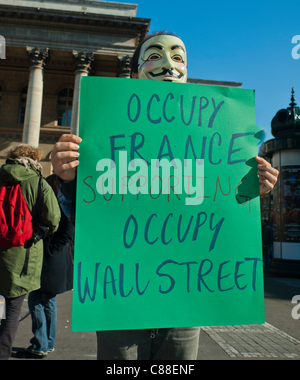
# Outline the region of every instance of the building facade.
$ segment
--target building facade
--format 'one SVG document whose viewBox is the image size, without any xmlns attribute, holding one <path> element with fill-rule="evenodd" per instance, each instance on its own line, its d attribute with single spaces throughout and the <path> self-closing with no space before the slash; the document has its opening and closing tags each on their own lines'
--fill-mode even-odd
<svg viewBox="0 0 300 380">
<path fill-rule="evenodd" d="M 77 133 L 78 129 L 80 82 L 81 76 L 130 77 L 130 62 L 135 49 L 141 40 L 147 36 L 150 24 L 150 19 L 136 17 L 138 5 L 94 0 L 13 0 L 0 0 L 0 35 L 5 38 L 5 57 L 0 51 L 0 105 L 0 166 L 4 163 L 8 150 L 21 142 L 41 147 L 43 154 L 44 177 L 52 173 L 50 159 L 53 145 L 63 133 Z M 210 81 L 195 79 L 188 79 L 190 83 L 240 87 L 242 83 Z"/>
<path fill-rule="evenodd" d="M 41 147 L 44 155 L 44 175 L 50 174 L 51 170 L 49 158 L 54 144 L 63 133 L 76 132 L 78 128 L 80 77 L 90 75 L 113 77 L 130 77 L 130 60 L 137 45 L 148 33 L 150 20 L 136 17 L 137 5 L 100 1 L 70 0 L 60 1 L 52 0 L 46 1 L 0 0 L 0 34 L 5 38 L 6 50 L 6 57 L 0 61 L 0 166 L 4 163 L 8 149 L 21 142 Z"/>
</svg>

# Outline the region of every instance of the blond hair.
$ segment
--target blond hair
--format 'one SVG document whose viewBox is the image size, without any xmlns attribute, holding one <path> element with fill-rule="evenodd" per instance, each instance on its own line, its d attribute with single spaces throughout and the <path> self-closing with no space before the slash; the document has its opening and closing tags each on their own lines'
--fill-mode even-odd
<svg viewBox="0 0 300 380">
<path fill-rule="evenodd" d="M 43 167 L 42 169 L 42 165 L 37 162 L 41 160 L 42 155 L 41 151 L 39 149 L 26 144 L 20 144 L 8 152 L 7 158 L 11 158 L 17 161 L 21 164 L 24 165 L 27 170 L 30 170 L 28 163 L 32 164 L 31 165 L 42 173 Z"/>
<path fill-rule="evenodd" d="M 7 158 L 11 158 L 15 159 L 24 157 L 29 158 L 36 161 L 40 161 L 42 157 L 42 153 L 39 149 L 26 144 L 20 144 L 8 152 Z"/>
</svg>

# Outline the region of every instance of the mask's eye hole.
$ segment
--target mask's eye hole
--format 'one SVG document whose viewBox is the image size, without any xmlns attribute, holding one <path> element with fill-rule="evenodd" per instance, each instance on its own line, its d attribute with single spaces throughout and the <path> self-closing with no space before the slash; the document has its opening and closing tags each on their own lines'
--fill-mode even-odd
<svg viewBox="0 0 300 380">
<path fill-rule="evenodd" d="M 158 54 L 156 53 L 154 53 L 150 55 L 147 60 L 149 61 L 150 59 L 150 61 L 154 60 L 158 60 L 162 57 Z"/>
<path fill-rule="evenodd" d="M 172 55 L 172 60 L 176 62 L 183 63 L 184 62 L 182 57 L 179 55 L 174 55 L 173 57 Z"/>
</svg>

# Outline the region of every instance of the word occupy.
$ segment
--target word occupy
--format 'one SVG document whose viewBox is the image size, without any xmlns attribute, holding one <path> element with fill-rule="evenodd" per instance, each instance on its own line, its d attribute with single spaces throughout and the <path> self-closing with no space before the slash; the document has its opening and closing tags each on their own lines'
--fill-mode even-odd
<svg viewBox="0 0 300 380">
<path fill-rule="evenodd" d="M 155 119 L 153 117 L 153 107 L 155 111 L 161 113 L 165 121 L 169 123 L 173 122 L 176 118 L 174 115 L 170 116 L 167 111 L 168 105 L 171 100 L 176 99 L 172 93 L 168 93 L 166 97 L 161 108 L 153 106 L 153 100 L 155 99 L 157 104 L 161 102 L 161 100 L 158 94 L 153 94 L 150 98 L 147 105 L 146 114 L 148 121 L 154 124 L 159 124 L 162 120 L 161 116 Z M 142 108 L 142 103 L 138 95 L 134 94 L 130 98 L 128 102 L 127 109 L 127 115 L 129 120 L 134 123 L 138 121 L 141 114 Z M 194 115 L 195 105 L 197 97 L 193 96 L 192 100 L 192 104 L 190 113 L 189 118 L 185 118 L 184 111 L 186 111 L 186 107 L 184 104 L 184 95 L 180 95 L 180 119 L 183 124 L 187 126 L 191 123 Z M 202 111 L 208 107 L 210 102 L 208 98 L 201 96 L 200 99 L 199 106 L 198 127 L 202 126 Z M 212 128 L 215 118 L 220 109 L 224 103 L 224 101 L 222 101 L 216 106 L 214 99 L 212 97 L 212 102 L 214 110 L 210 117 L 208 124 L 208 128 Z"/>
</svg>

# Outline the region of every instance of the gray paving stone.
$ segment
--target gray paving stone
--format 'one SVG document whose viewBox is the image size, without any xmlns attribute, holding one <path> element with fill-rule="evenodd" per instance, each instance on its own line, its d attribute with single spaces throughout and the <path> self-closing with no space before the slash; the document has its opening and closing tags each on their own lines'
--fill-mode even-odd
<svg viewBox="0 0 300 380">
<path fill-rule="evenodd" d="M 231 357 L 244 357 L 253 358 L 257 357 L 264 358 L 300 358 L 300 341 L 269 324 L 266 323 L 262 325 L 248 325 L 207 327 L 203 327 L 203 330 Z"/>
</svg>

